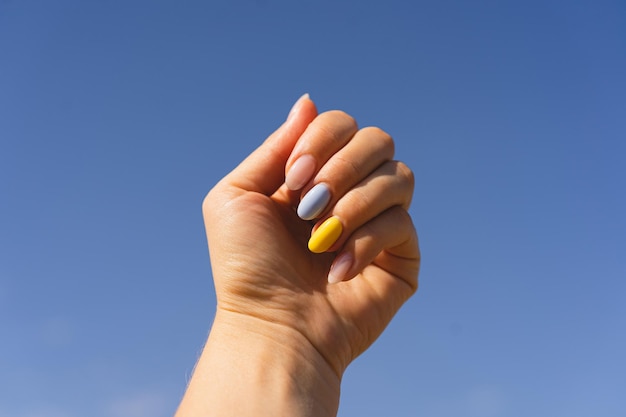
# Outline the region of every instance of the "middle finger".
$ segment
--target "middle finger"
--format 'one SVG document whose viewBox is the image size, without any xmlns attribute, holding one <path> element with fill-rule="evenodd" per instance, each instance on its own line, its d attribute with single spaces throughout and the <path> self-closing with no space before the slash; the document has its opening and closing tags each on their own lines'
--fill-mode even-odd
<svg viewBox="0 0 626 417">
<path fill-rule="evenodd" d="M 370 127 L 359 130 L 344 146 L 331 156 L 307 186 L 303 188 L 302 198 L 298 206 L 298 215 L 305 220 L 315 219 L 321 216 L 350 189 L 369 175 L 380 166 L 391 159 L 394 153 L 394 144 L 392 138 L 385 132 L 378 128 Z"/>
</svg>

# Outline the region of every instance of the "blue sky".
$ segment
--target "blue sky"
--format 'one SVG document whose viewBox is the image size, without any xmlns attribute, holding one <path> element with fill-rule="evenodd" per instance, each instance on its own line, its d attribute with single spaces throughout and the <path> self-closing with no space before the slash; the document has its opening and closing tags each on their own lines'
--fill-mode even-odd
<svg viewBox="0 0 626 417">
<path fill-rule="evenodd" d="M 355 116 L 361 126 L 378 125 L 395 137 L 397 156 L 415 170 L 416 186 L 412 211 L 424 253 L 419 292 L 403 308 L 377 343 L 351 366 L 344 379 L 339 416 L 517 417 L 536 416 L 624 416 L 626 409 L 626 109 L 626 4 L 620 1 L 287 1 L 283 0 L 183 1 L 4 1 L 0 5 L 0 417 L 165 417 L 173 414 L 210 325 L 215 303 L 200 207 L 205 193 L 282 122 L 294 100 L 308 91 L 321 111 L 340 108 Z"/>
</svg>

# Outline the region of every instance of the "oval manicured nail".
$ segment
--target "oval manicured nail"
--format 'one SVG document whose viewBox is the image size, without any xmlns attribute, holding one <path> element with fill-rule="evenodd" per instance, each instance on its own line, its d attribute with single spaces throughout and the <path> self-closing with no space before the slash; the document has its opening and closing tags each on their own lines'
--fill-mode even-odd
<svg viewBox="0 0 626 417">
<path fill-rule="evenodd" d="M 326 251 L 335 243 L 342 233 L 343 228 L 340 220 L 336 217 L 330 217 L 321 224 L 312 235 L 308 243 L 309 250 L 314 253 L 322 253 Z"/>
<path fill-rule="evenodd" d="M 295 191 L 301 189 L 309 181 L 315 170 L 316 162 L 314 158 L 310 155 L 303 155 L 298 158 L 291 167 L 288 172 L 285 179 L 285 183 L 288 189 Z"/>
<path fill-rule="evenodd" d="M 330 200 L 331 196 L 329 188 L 323 183 L 321 183 L 314 186 L 302 199 L 297 209 L 298 216 L 304 220 L 311 220 L 319 216 L 323 211 Z"/>
<path fill-rule="evenodd" d="M 338 256 L 333 263 L 331 267 L 327 278 L 329 283 L 332 284 L 337 283 L 342 281 L 346 278 L 346 274 L 351 267 L 353 263 L 353 258 L 350 253 L 346 252 Z"/>
</svg>

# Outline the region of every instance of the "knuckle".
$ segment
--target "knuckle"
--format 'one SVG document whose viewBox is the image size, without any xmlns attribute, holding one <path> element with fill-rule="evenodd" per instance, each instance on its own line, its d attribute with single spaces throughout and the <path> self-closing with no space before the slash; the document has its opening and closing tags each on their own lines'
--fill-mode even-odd
<svg viewBox="0 0 626 417">
<path fill-rule="evenodd" d="M 406 181 L 413 187 L 415 183 L 415 177 L 413 171 L 404 163 L 400 161 L 396 161 L 396 171 L 398 175 L 402 177 Z"/>
<path fill-rule="evenodd" d="M 340 110 L 331 110 L 323 113 L 319 116 L 320 119 L 334 126 L 341 126 L 340 130 L 344 131 L 348 131 L 355 132 L 358 130 L 358 125 L 355 119 L 351 116 L 345 112 Z"/>
<path fill-rule="evenodd" d="M 368 126 L 361 129 L 364 133 L 366 133 L 371 136 L 375 136 L 384 141 L 393 143 L 393 141 L 390 135 L 385 131 L 379 127 L 375 126 Z"/>
<path fill-rule="evenodd" d="M 361 129 L 362 132 L 372 136 L 378 136 L 382 138 L 382 137 L 389 136 L 385 131 L 380 128 L 376 126 L 366 126 Z"/>
<path fill-rule="evenodd" d="M 352 189 L 349 193 L 345 195 L 342 204 L 352 212 L 355 213 L 362 213 L 366 212 L 368 207 L 372 204 L 372 198 L 360 187 Z"/>
<path fill-rule="evenodd" d="M 363 176 L 363 167 L 354 160 L 339 154 L 334 156 L 332 162 L 333 170 L 336 170 L 338 172 L 345 172 L 348 178 L 359 179 Z"/>
<path fill-rule="evenodd" d="M 393 138 L 387 132 L 380 128 L 376 126 L 369 126 L 361 129 L 360 132 L 364 135 L 378 142 L 376 147 L 382 152 L 383 152 L 390 158 L 394 155 L 395 151 L 395 144 Z"/>
<path fill-rule="evenodd" d="M 316 139 L 322 138 L 323 139 L 332 141 L 329 143 L 336 143 L 341 142 L 342 136 L 341 131 L 331 124 L 321 123 L 316 126 Z"/>
<path fill-rule="evenodd" d="M 412 220 L 410 214 L 403 208 L 399 206 L 395 206 L 388 210 L 391 217 L 394 223 L 402 225 L 412 224 Z"/>
</svg>

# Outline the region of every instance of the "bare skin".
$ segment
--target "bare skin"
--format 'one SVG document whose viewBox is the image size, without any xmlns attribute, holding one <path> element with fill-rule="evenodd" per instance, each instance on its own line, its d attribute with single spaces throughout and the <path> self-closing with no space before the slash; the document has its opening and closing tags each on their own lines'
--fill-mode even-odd
<svg viewBox="0 0 626 417">
<path fill-rule="evenodd" d="M 353 118 L 337 110 L 318 115 L 314 103 L 304 95 L 294 106 L 286 122 L 236 168 L 219 182 L 204 199 L 203 210 L 217 299 L 217 310 L 212 329 L 176 416 L 335 416 L 338 409 L 341 378 L 349 364 L 375 341 L 405 301 L 417 290 L 420 259 L 417 235 L 408 212 L 413 190 L 413 174 L 403 163 L 393 160 L 394 149 L 393 140 L 379 128 L 359 129 Z M 326 183 L 332 197 L 325 210 L 313 221 L 300 220 L 295 210 L 303 196 L 317 183 Z M 312 253 L 306 246 L 311 235 L 328 217 L 336 217 L 343 227 L 341 234 L 325 253 Z M 308 169 L 290 172 L 300 157 L 305 156 Z M 284 183 L 286 174 L 291 189 Z"/>
</svg>

